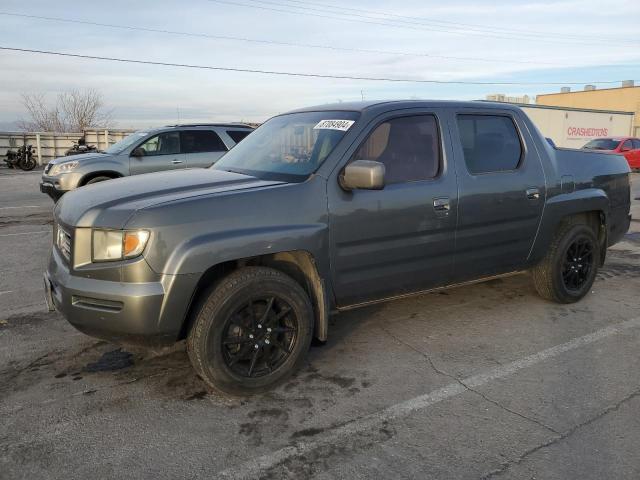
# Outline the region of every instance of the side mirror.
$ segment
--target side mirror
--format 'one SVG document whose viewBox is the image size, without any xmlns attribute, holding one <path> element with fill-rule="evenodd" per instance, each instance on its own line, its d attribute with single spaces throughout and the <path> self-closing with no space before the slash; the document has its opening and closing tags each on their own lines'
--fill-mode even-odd
<svg viewBox="0 0 640 480">
<path fill-rule="evenodd" d="M 144 149 L 140 147 L 136 147 L 131 153 L 131 156 L 134 157 L 141 157 L 145 156 L 145 152 L 146 153 Z"/>
<path fill-rule="evenodd" d="M 342 188 L 346 190 L 360 189 L 377 190 L 383 189 L 385 185 L 385 168 L 384 164 L 376 161 L 364 160 L 356 160 L 346 166 L 339 180 Z"/>
</svg>

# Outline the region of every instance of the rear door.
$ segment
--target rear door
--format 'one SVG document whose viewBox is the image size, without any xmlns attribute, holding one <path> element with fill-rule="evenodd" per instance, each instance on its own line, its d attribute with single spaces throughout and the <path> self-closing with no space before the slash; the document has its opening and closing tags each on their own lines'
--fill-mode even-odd
<svg viewBox="0 0 640 480">
<path fill-rule="evenodd" d="M 330 250 L 334 290 L 338 306 L 345 307 L 423 290 L 448 283 L 453 271 L 453 264 L 457 192 L 455 174 L 449 169 L 448 136 L 446 129 L 441 128 L 437 110 L 412 109 L 404 112 L 391 112 L 380 117 L 362 133 L 347 152 L 343 161 L 328 181 L 328 194 L 330 222 Z M 349 162 L 362 159 L 382 162 L 386 168 L 384 189 L 344 191 L 339 185 L 339 174 Z"/>
<path fill-rule="evenodd" d="M 130 173 L 133 175 L 173 169 L 185 168 L 185 160 L 180 148 L 180 137 L 178 131 L 168 131 L 152 136 L 140 144 L 136 148 L 141 148 L 145 155 L 135 157 L 131 155 L 129 160 L 130 168 Z"/>
<path fill-rule="evenodd" d="M 181 140 L 182 150 L 185 155 L 187 166 L 190 168 L 205 168 L 212 165 L 228 151 L 227 147 L 215 131 L 206 129 L 200 129 L 196 130 L 187 130 L 181 131 Z"/>
<path fill-rule="evenodd" d="M 518 270 L 524 267 L 532 247 L 540 221 L 546 193 L 544 175 L 540 159 L 529 135 L 517 113 L 511 110 L 486 112 L 461 109 L 450 117 L 459 187 L 459 203 L 456 239 L 456 260 L 455 275 L 458 282 Z"/>
</svg>

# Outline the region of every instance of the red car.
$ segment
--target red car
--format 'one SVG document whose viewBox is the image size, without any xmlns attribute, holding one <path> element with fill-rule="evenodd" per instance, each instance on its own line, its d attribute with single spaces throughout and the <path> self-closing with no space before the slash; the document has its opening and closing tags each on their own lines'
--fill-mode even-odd
<svg viewBox="0 0 640 480">
<path fill-rule="evenodd" d="M 631 169 L 635 170 L 640 169 L 640 139 L 628 137 L 613 137 L 611 138 L 600 138 L 592 140 L 582 147 L 584 149 L 598 150 L 610 153 L 624 155 Z"/>
</svg>

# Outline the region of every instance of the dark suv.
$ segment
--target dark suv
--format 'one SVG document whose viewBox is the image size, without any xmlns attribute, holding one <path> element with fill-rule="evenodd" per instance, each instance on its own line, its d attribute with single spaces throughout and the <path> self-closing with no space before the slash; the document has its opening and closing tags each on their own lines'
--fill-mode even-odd
<svg viewBox="0 0 640 480">
<path fill-rule="evenodd" d="M 210 166 L 251 132 L 254 128 L 241 124 L 184 124 L 135 132 L 102 152 L 95 152 L 53 159 L 45 168 L 39 190 L 57 200 L 65 193 L 81 186 L 115 178 L 158 171 Z"/>
</svg>

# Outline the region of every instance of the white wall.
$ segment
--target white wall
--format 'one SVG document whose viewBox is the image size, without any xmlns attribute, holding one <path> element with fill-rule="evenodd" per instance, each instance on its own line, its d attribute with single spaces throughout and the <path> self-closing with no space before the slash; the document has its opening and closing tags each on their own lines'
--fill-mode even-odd
<svg viewBox="0 0 640 480">
<path fill-rule="evenodd" d="M 63 156 L 68 149 L 84 135 L 80 133 L 25 132 L 0 132 L 0 157 L 5 157 L 7 150 L 16 150 L 24 144 L 33 146 L 36 150 L 36 154 L 40 164 L 46 164 L 51 160 L 58 157 Z M 84 134 L 87 145 L 95 145 L 99 150 L 103 150 L 130 134 L 134 130 L 86 130 Z"/>
<path fill-rule="evenodd" d="M 634 116 L 629 114 L 580 111 L 541 107 L 521 106 L 522 110 L 527 114 L 544 135 L 552 139 L 558 147 L 575 148 L 580 148 L 590 140 L 599 137 L 628 136 L 633 134 L 632 129 Z"/>
</svg>

